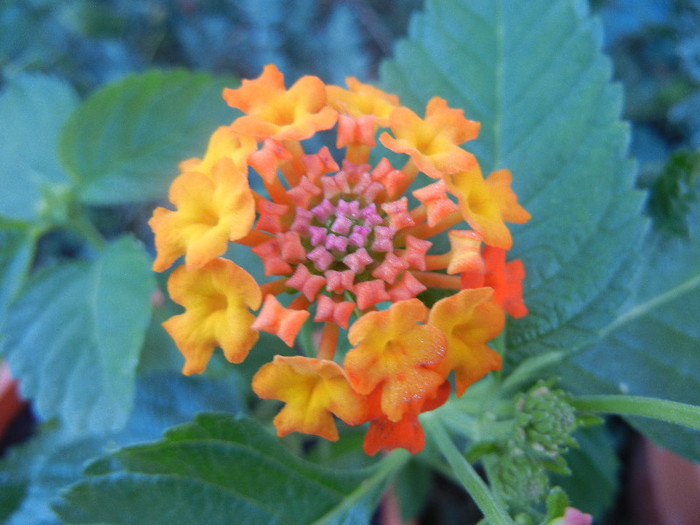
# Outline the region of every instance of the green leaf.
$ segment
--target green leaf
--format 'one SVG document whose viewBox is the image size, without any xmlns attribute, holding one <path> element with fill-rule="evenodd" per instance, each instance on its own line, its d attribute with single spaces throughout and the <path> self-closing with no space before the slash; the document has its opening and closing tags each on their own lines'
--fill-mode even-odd
<svg viewBox="0 0 700 525">
<path fill-rule="evenodd" d="M 14 374 L 20 381 L 23 395 L 33 400 L 40 416 L 46 419 L 58 416 L 75 432 L 115 430 L 123 426 L 133 406 L 134 374 L 151 310 L 149 299 L 154 286 L 149 257 L 138 242 L 131 238 L 124 237 L 110 245 L 93 261 L 72 262 L 43 271 L 31 280 L 9 309 L 1 348 Z"/>
<path fill-rule="evenodd" d="M 665 399 L 700 406 L 700 325 L 697 314 L 700 310 L 700 204 L 695 204 L 688 218 L 689 240 L 676 237 L 668 239 L 652 236 L 648 239 L 639 293 L 631 307 L 605 329 L 603 340 L 554 370 L 577 392 L 593 394 L 620 393 Z M 634 425 L 661 445 L 694 460 L 700 459 L 700 433 L 676 426 L 639 418 L 630 418 Z"/>
<path fill-rule="evenodd" d="M 34 237 L 26 227 L 5 226 L 0 228 L 0 326 L 5 316 L 6 308 L 20 288 L 29 270 L 34 253 Z"/>
<path fill-rule="evenodd" d="M 185 377 L 180 374 L 152 374 L 139 378 L 136 385 L 136 402 L 134 410 L 124 430 L 105 436 L 77 436 L 60 428 L 42 428 L 39 434 L 26 443 L 12 448 L 0 464 L 0 512 L 12 513 L 7 525 L 23 525 L 28 524 L 57 525 L 61 523 L 50 508 L 49 502 L 58 496 L 60 490 L 81 479 L 82 470 L 89 461 L 101 455 L 114 451 L 115 447 L 157 439 L 167 427 L 189 421 L 197 412 L 208 409 L 236 412 L 242 409 L 242 402 L 235 392 L 226 383 L 195 377 Z"/>
<path fill-rule="evenodd" d="M 326 469 L 304 461 L 289 453 L 278 440 L 253 421 L 219 414 L 201 414 L 192 423 L 170 430 L 160 442 L 125 448 L 90 466 L 87 471 L 88 478 L 72 487 L 53 508 L 66 523 L 189 524 L 193 523 L 228 524 L 233 520 L 238 524 L 281 523 L 294 524 L 369 523 L 377 501 L 390 477 L 409 457 L 404 451 L 392 454 L 372 469 L 344 471 Z"/>
<path fill-rule="evenodd" d="M 144 74 L 134 75 L 100 89 L 90 96 L 70 118 L 60 138 L 60 150 L 62 161 L 80 185 L 80 199 L 87 204 L 114 204 L 162 198 L 167 195 L 167 188 L 176 175 L 178 162 L 194 156 L 201 157 L 205 152 L 208 138 L 218 125 L 230 122 L 234 117 L 234 110 L 228 108 L 221 97 L 222 87 L 232 84 L 232 80 L 181 71 L 169 72 L 152 71 Z"/>
<path fill-rule="evenodd" d="M 532 218 L 527 225 L 510 227 L 515 241 L 511 257 L 523 258 L 527 273 L 523 290 L 530 315 L 509 323 L 507 331 L 509 357 L 517 359 L 552 349 L 577 349 L 597 338 L 596 330 L 615 314 L 628 293 L 627 287 L 633 273 L 634 255 L 646 222 L 640 217 L 641 195 L 632 191 L 636 165 L 626 157 L 629 130 L 619 119 L 623 100 L 620 87 L 611 83 L 611 62 L 601 53 L 600 25 L 572 0 L 428 0 L 425 13 L 413 18 L 408 40 L 398 43 L 395 60 L 383 64 L 381 75 L 384 87 L 420 113 L 433 95 L 444 97 L 451 107 L 463 108 L 467 117 L 481 122 L 480 137 L 464 146 L 475 154 L 485 172 L 506 167 L 514 174 L 513 187 Z"/>
<path fill-rule="evenodd" d="M 37 74 L 29 75 L 19 75 L 9 82 L 0 96 L 0 113 L 2 120 L 0 131 L 0 189 L 0 215 L 17 220 L 35 220 L 44 210 L 43 198 L 52 193 L 60 193 L 70 186 L 71 182 L 61 166 L 57 153 L 57 138 L 64 123 L 78 103 L 76 94 L 67 82 L 56 78 Z"/>
</svg>

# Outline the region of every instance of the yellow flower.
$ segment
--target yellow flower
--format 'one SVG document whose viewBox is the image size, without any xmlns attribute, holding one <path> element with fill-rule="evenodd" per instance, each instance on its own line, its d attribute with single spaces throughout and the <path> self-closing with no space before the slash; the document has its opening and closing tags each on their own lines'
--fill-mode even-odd
<svg viewBox="0 0 700 525">
<path fill-rule="evenodd" d="M 469 169 L 475 165 L 476 161 L 473 155 L 458 146 L 477 137 L 481 125 L 477 122 L 468 120 L 463 116 L 463 111 L 449 108 L 445 100 L 439 97 L 434 97 L 429 102 L 426 109 L 426 118 L 422 119 L 409 109 L 404 107 L 397 108 L 390 114 L 390 127 L 394 137 L 385 132 L 380 137 L 381 143 L 391 151 L 408 154 L 422 172 L 434 178 L 439 178 L 445 175 Z"/>
<path fill-rule="evenodd" d="M 255 393 L 263 399 L 276 399 L 287 403 L 274 420 L 278 435 L 282 437 L 292 432 L 301 432 L 315 435 L 334 441 L 338 439 L 338 432 L 332 415 L 351 425 L 357 425 L 366 421 L 367 407 L 366 400 L 352 389 L 342 368 L 336 362 L 297 356 L 290 357 L 278 355 L 258 371 L 253 379 L 252 386 Z"/>
<path fill-rule="evenodd" d="M 435 368 L 445 376 L 454 369 L 457 395 L 461 396 L 469 385 L 482 378 L 487 372 L 500 369 L 501 365 L 501 358 L 499 354 L 487 346 L 487 342 L 496 337 L 501 331 L 504 325 L 504 314 L 499 305 L 492 300 L 493 292 L 491 288 L 465 289 L 452 296 L 439 301 L 431 308 L 428 324 L 437 328 L 447 337 L 447 351 L 444 358 Z"/>
<path fill-rule="evenodd" d="M 356 118 L 371 115 L 375 117 L 377 124 L 386 127 L 389 121 L 389 116 L 394 109 L 399 106 L 399 100 L 396 95 L 388 94 L 373 86 L 363 83 L 352 77 L 347 77 L 346 82 L 349 90 L 336 86 L 327 86 L 328 103 L 341 114 Z"/>
<path fill-rule="evenodd" d="M 518 204 L 517 197 L 511 188 L 512 176 L 508 170 L 501 170 L 490 174 L 488 178 L 484 180 L 479 166 L 475 165 L 468 171 L 463 171 L 448 177 L 448 190 L 458 197 L 459 204 L 464 217 L 472 228 L 482 235 L 484 242 L 489 245 L 510 250 L 512 243 L 512 238 L 510 232 L 504 222 L 509 222 L 522 224 L 529 220 L 530 214 Z"/>
<path fill-rule="evenodd" d="M 157 255 L 153 265 L 154 271 L 163 271 L 170 267 L 179 256 L 185 255 L 185 264 L 189 270 L 196 270 L 225 252 L 229 241 L 241 239 L 249 233 L 255 218 L 255 202 L 244 172 L 237 168 L 230 158 L 222 158 L 214 166 L 211 176 L 198 172 L 186 172 L 177 177 L 171 185 L 169 199 L 178 208 L 174 211 L 157 207 L 149 223 L 154 232 Z"/>
<path fill-rule="evenodd" d="M 260 289 L 253 277 L 231 261 L 224 259 L 215 259 L 195 271 L 189 271 L 183 266 L 178 267 L 171 275 L 168 282 L 168 291 L 171 299 L 185 308 L 185 312 L 170 318 L 162 324 L 175 342 L 186 360 L 183 373 L 187 375 L 203 372 L 216 346 L 221 347 L 226 358 L 233 363 L 241 363 L 258 339 L 258 333 L 250 327 L 256 318 L 248 309 L 258 309 L 262 299 Z"/>
</svg>

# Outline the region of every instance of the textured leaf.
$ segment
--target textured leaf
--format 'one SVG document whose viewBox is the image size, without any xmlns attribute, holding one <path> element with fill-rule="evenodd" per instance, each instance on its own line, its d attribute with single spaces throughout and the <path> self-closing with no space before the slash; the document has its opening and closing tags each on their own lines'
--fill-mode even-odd
<svg viewBox="0 0 700 525">
<path fill-rule="evenodd" d="M 88 204 L 113 204 L 161 198 L 167 195 L 167 188 L 177 172 L 177 164 L 185 158 L 203 155 L 210 135 L 217 126 L 232 121 L 235 115 L 220 97 L 224 85 L 231 85 L 232 81 L 181 71 L 164 73 L 154 72 L 131 76 L 97 91 L 86 100 L 68 121 L 60 139 L 61 159 L 80 184 L 80 199 Z"/>
<path fill-rule="evenodd" d="M 521 257 L 526 265 L 525 300 L 531 314 L 508 325 L 509 358 L 519 358 L 554 348 L 578 349 L 595 338 L 597 329 L 613 316 L 626 296 L 634 260 L 632 256 L 645 224 L 639 213 L 641 196 L 632 192 L 635 164 L 626 158 L 628 127 L 619 121 L 622 99 L 620 87 L 610 83 L 611 66 L 601 52 L 600 26 L 573 0 L 429 0 L 425 13 L 413 19 L 408 39 L 397 46 L 395 60 L 382 65 L 383 85 L 420 113 L 432 95 L 444 96 L 452 107 L 463 108 L 467 117 L 481 122 L 480 138 L 465 145 L 479 160 L 485 172 L 506 167 L 512 171 L 519 200 L 534 218 L 525 226 L 512 226 L 515 242 L 511 257 Z"/>
<path fill-rule="evenodd" d="M 198 415 L 194 422 L 169 431 L 161 442 L 125 448 L 91 465 L 87 471 L 90 477 L 72 487 L 54 507 L 65 523 L 189 524 L 193 523 L 230 524 L 233 517 L 238 524 L 369 523 L 376 502 L 387 482 L 386 475 L 368 478 L 374 470 L 341 471 L 326 469 L 304 461 L 290 454 L 278 440 L 253 421 L 216 414 Z"/>
<path fill-rule="evenodd" d="M 116 447 L 156 439 L 170 426 L 188 421 L 199 411 L 216 409 L 224 411 L 237 412 L 242 408 L 242 403 L 235 392 L 226 383 L 195 377 L 185 377 L 180 374 L 153 374 L 140 378 L 136 385 L 136 401 L 135 408 L 124 430 L 107 436 L 78 436 L 55 429 L 43 429 L 40 435 L 25 444 L 11 449 L 9 456 L 0 463 L 0 511 L 7 509 L 13 496 L 15 507 L 6 525 L 23 525 L 30 524 L 57 525 L 61 522 L 50 509 L 50 501 L 58 496 L 60 490 L 79 480 L 83 469 L 89 460 L 111 451 Z"/>
<path fill-rule="evenodd" d="M 150 314 L 150 294 L 154 287 L 149 258 L 138 243 L 130 238 L 122 238 L 106 248 L 94 261 L 69 263 L 42 272 L 28 284 L 8 310 L 2 349 L 15 376 L 21 381 L 22 394 L 33 400 L 41 417 L 47 419 L 60 415 L 69 428 L 77 432 L 116 430 L 124 425 L 133 405 L 134 387 L 134 373 Z"/>
<path fill-rule="evenodd" d="M 640 281 L 639 294 L 631 307 L 605 330 L 603 340 L 557 368 L 554 373 L 561 374 L 570 386 L 583 393 L 622 393 L 663 398 L 700 406 L 700 324 L 697 319 L 700 308 L 700 205 L 696 204 L 688 218 L 689 239 L 650 237 L 646 245 L 646 255 Z M 633 424 L 660 444 L 696 461 L 700 459 L 700 433 L 676 426 L 634 417 Z"/>
<path fill-rule="evenodd" d="M 0 96 L 0 114 L 2 118 L 0 129 L 0 189 L 0 216 L 23 220 L 34 220 L 42 211 L 42 196 L 68 186 L 72 183 L 63 170 L 57 155 L 57 138 L 64 123 L 78 103 L 77 97 L 70 85 L 65 81 L 42 75 L 20 75 L 9 83 Z"/>
</svg>

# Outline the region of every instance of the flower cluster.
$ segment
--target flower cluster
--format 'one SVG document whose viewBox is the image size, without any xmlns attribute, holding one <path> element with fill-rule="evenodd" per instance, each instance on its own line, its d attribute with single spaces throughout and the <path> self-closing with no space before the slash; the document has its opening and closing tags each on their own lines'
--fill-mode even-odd
<svg viewBox="0 0 700 525">
<path fill-rule="evenodd" d="M 523 263 L 505 260 L 513 240 L 505 223 L 525 223 L 529 217 L 510 188 L 511 174 L 505 169 L 484 177 L 474 156 L 459 146 L 478 135 L 479 125 L 437 97 L 429 101 L 423 118 L 399 104 L 397 97 L 349 77 L 346 90 L 307 75 L 287 89 L 278 68 L 269 64 L 256 80 L 244 80 L 238 89 L 224 89 L 223 100 L 244 114 L 214 132 L 203 158 L 184 161 L 168 195 L 174 209 L 156 208 L 151 221 L 157 252 L 153 270 L 164 271 L 183 255 L 185 263 L 173 271 L 168 282 L 169 295 L 186 310 L 163 323 L 185 358 L 184 374 L 202 373 L 217 346 L 233 364 L 244 360 L 262 331 L 274 334 L 292 348 L 302 325 L 315 332 L 319 344 L 315 355 L 277 356 L 258 371 L 251 386 L 261 398 L 281 400 L 285 405 L 273 421 L 280 436 L 297 431 L 337 440 L 336 418 L 349 425 L 369 424 L 365 439 L 366 453 L 402 447 L 415 453 L 425 445 L 418 414 L 438 407 L 450 396 L 452 371 L 457 395 L 486 374 L 501 367 L 500 355 L 486 345 L 503 330 L 505 313 L 518 317 L 528 313 L 522 301 Z M 231 241 L 248 248 L 260 258 L 268 282 L 260 283 L 234 262 L 223 257 Z M 336 356 L 341 329 L 346 329 L 351 350 Z M 320 141 L 335 129 L 333 150 L 344 152 L 342 160 Z M 380 151 L 405 158 L 405 164 L 397 169 Z M 423 291 L 440 289 L 442 298 L 431 305 Z"/>
</svg>

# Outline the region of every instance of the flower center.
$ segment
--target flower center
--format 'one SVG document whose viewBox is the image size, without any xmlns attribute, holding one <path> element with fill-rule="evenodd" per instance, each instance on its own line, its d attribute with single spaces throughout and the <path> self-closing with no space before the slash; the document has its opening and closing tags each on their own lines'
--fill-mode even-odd
<svg viewBox="0 0 700 525">
<path fill-rule="evenodd" d="M 268 275 L 290 275 L 285 287 L 301 291 L 311 302 L 318 293 L 340 299 L 353 299 L 361 310 L 378 303 L 398 297 L 411 298 L 424 289 L 412 276 L 404 276 L 409 268 L 420 268 L 420 264 L 416 265 L 415 251 L 407 250 L 405 235 L 397 236 L 398 231 L 414 224 L 406 210 L 406 200 L 387 202 L 385 186 L 373 178 L 366 164 L 356 165 L 346 161 L 339 172 L 312 177 L 308 173 L 286 193 L 296 206 L 268 205 L 269 210 L 277 206 L 278 217 L 274 239 L 252 249 L 263 259 Z M 273 232 L 266 226 L 273 223 L 261 214 L 258 228 Z"/>
</svg>

